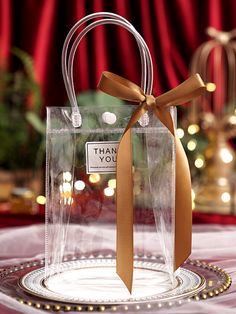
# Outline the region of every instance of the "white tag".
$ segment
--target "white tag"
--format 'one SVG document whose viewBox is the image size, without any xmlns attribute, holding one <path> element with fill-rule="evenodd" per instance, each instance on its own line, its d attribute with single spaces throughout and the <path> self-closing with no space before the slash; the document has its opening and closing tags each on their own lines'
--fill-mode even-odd
<svg viewBox="0 0 236 314">
<path fill-rule="evenodd" d="M 96 173 L 115 173 L 116 171 L 116 158 L 118 146 L 119 142 L 115 141 L 105 141 L 103 142 L 88 142 L 85 144 L 86 152 L 86 170 L 87 174 Z"/>
</svg>

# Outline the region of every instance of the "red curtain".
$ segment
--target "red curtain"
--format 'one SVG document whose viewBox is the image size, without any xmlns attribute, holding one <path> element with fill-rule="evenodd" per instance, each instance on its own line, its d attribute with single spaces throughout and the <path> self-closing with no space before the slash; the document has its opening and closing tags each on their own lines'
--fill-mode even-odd
<svg viewBox="0 0 236 314">
<path fill-rule="evenodd" d="M 62 105 L 66 99 L 60 67 L 60 60 L 63 42 L 69 30 L 76 21 L 88 14 L 99 11 L 110 11 L 121 15 L 128 19 L 144 37 L 150 49 L 154 62 L 154 94 L 158 94 L 174 86 L 187 77 L 189 62 L 195 50 L 203 41 L 208 40 L 204 30 L 210 25 L 220 30 L 228 31 L 236 27 L 236 0 L 140 0 L 72 0 L 68 1 L 50 0 L 0 0 L 0 65 L 14 68 L 9 48 L 16 46 L 30 53 L 34 59 L 37 79 L 42 88 L 45 105 Z M 116 26 L 100 26 L 91 32 L 82 42 L 78 50 L 75 65 L 75 72 L 76 90 L 81 91 L 89 89 L 95 89 L 102 70 L 108 70 L 113 71 L 138 83 L 140 79 L 140 63 L 137 46 L 131 35 Z"/>
</svg>

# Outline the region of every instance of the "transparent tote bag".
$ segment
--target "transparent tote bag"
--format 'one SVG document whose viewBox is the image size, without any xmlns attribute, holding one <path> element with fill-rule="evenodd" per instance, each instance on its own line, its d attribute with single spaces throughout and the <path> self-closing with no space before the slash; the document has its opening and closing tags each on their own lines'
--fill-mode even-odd
<svg viewBox="0 0 236 314">
<path fill-rule="evenodd" d="M 75 52 L 78 45 L 87 32 L 102 24 L 114 24 L 124 28 L 134 35 L 141 58 L 142 75 L 141 86 L 146 94 L 151 94 L 153 77 L 151 56 L 146 44 L 141 36 L 127 20 L 115 14 L 102 12 L 89 15 L 76 23 L 67 36 L 62 53 L 62 67 L 65 84 L 71 107 L 47 107 L 47 146 L 46 179 L 47 198 L 46 215 L 46 250 L 45 275 L 49 289 L 62 295 L 72 302 L 118 303 L 127 300 L 148 299 L 151 295 L 165 292 L 177 283 L 174 274 L 175 196 L 175 148 L 173 137 L 165 126 L 151 113 L 145 114 L 132 129 L 133 167 L 133 214 L 134 218 L 133 245 L 133 270 L 132 289 L 128 289 L 116 273 L 116 228 L 116 160 L 117 146 L 132 114 L 137 106 L 126 103 L 118 104 L 112 97 L 109 106 L 101 103 L 81 106 L 77 101 L 73 80 L 73 64 Z M 79 33 L 75 33 L 82 24 L 95 18 L 100 18 L 87 26 Z M 175 119 L 175 109 L 171 108 L 171 114 Z"/>
</svg>

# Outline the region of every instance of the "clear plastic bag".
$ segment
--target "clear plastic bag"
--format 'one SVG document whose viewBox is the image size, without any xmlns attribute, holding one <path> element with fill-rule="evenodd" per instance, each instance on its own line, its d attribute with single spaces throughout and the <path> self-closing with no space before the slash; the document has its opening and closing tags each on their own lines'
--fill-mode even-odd
<svg viewBox="0 0 236 314">
<path fill-rule="evenodd" d="M 110 145 L 118 143 L 135 107 L 135 105 L 110 105 L 109 108 L 98 105 L 78 107 L 73 86 L 73 56 L 80 40 L 75 40 L 67 63 L 67 50 L 69 43 L 68 37 L 63 50 L 63 70 L 65 83 L 72 107 L 57 107 L 47 108 L 47 166 L 46 245 L 45 277 L 50 278 L 69 269 L 64 262 L 68 260 L 89 260 L 106 259 L 108 274 L 104 271 L 104 279 L 97 265 L 97 273 L 87 277 L 87 272 L 77 280 L 77 285 L 85 290 L 90 284 L 103 294 L 103 299 L 112 288 L 115 292 L 112 298 L 128 293 L 120 279 L 115 283 L 120 286 L 116 295 L 113 279 L 116 275 L 115 265 L 116 249 L 116 214 L 115 193 L 116 185 L 115 174 L 113 170 L 98 172 L 88 171 L 88 164 L 87 143 L 96 144 L 92 147 L 104 164 L 114 158 L 116 146 Z M 150 290 L 151 286 L 158 290 L 164 282 L 166 289 L 171 287 L 174 282 L 174 229 L 175 207 L 175 149 L 173 137 L 166 127 L 151 114 L 147 114 L 132 130 L 134 197 L 134 268 L 133 295 L 146 294 L 145 289 Z M 128 22 L 122 18 L 110 13 L 99 13 L 88 16 L 83 22 L 95 17 L 107 17 L 99 23 L 113 23 L 123 26 L 133 33 L 138 43 L 140 51 L 142 64 L 142 86 L 146 92 L 150 93 L 152 86 L 152 64 L 149 51 L 141 37 Z M 145 269 L 145 260 L 155 256 L 159 256 L 162 263 L 162 271 L 153 277 L 148 267 L 146 274 L 140 273 L 140 269 Z M 149 248 L 150 236 L 157 238 L 155 247 Z M 107 150 L 95 143 L 109 143 Z M 172 117 L 176 117 L 175 109 L 171 108 Z M 74 32 L 80 24 L 79 22 L 70 34 Z M 85 262 L 84 266 L 86 270 L 89 266 Z M 78 293 L 73 285 L 74 294 Z M 82 39 L 81 33 L 76 37 Z M 87 34 L 85 29 L 82 35 Z M 105 283 L 101 285 L 103 278 Z"/>
</svg>

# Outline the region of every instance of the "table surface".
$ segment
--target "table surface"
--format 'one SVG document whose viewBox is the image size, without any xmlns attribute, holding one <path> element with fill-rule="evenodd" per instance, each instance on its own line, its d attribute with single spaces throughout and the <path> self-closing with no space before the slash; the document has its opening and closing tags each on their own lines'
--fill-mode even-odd
<svg viewBox="0 0 236 314">
<path fill-rule="evenodd" d="M 236 226 L 204 225 L 195 225 L 193 228 L 193 246 L 191 258 L 213 263 L 225 269 L 232 277 L 233 283 L 229 290 L 217 297 L 202 301 L 194 301 L 177 307 L 173 307 L 169 309 L 162 309 L 156 312 L 161 314 L 166 313 L 178 314 L 179 313 L 198 314 L 202 313 L 211 314 L 215 313 L 230 314 L 236 314 Z M 0 268 L 4 266 L 32 259 L 43 257 L 44 247 L 44 225 L 34 225 L 32 226 L 0 229 Z M 30 314 L 45 313 L 45 311 L 38 310 L 24 305 L 1 293 L 0 294 L 0 314 L 7 314 L 28 313 Z M 153 313 L 149 309 L 146 313 Z"/>
</svg>

